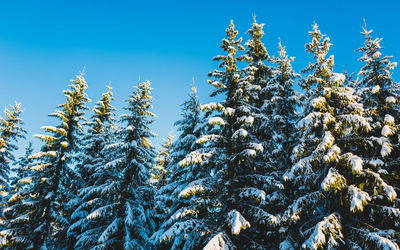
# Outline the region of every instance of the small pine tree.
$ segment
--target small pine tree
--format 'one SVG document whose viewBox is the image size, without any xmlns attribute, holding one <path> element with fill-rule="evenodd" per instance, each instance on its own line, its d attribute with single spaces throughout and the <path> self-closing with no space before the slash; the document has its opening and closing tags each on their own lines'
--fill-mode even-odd
<svg viewBox="0 0 400 250">
<path fill-rule="evenodd" d="M 154 114 L 150 111 L 152 102 L 150 82 L 139 83 L 129 99 L 129 103 L 126 109 L 130 112 L 121 116 L 123 121 L 126 125 L 118 130 L 117 136 L 120 141 L 107 145 L 105 149 L 111 160 L 100 168 L 96 169 L 99 181 L 85 191 L 80 192 L 85 195 L 91 196 L 90 206 L 92 206 L 91 213 L 86 216 L 89 223 L 85 227 L 83 235 L 78 237 L 77 247 L 99 249 L 143 249 L 147 244 L 148 238 L 153 231 L 155 226 L 152 220 L 153 199 L 154 189 L 149 185 L 150 172 L 155 154 L 149 139 L 154 136 L 148 127 Z"/>
<path fill-rule="evenodd" d="M 11 110 L 7 109 L 4 110 L 5 118 L 0 117 L 0 195 L 6 195 L 9 186 L 8 184 L 11 165 L 15 160 L 13 152 L 19 148 L 14 144 L 19 138 L 24 138 L 24 131 L 21 126 L 23 124 L 20 116 L 22 112 L 21 105 L 22 104 L 16 103 L 15 106 L 11 106 Z"/>
<path fill-rule="evenodd" d="M 35 249 L 43 248 L 62 248 L 66 246 L 65 236 L 69 225 L 66 203 L 72 198 L 71 190 L 74 190 L 73 185 L 73 180 L 77 179 L 77 174 L 69 166 L 72 162 L 72 154 L 77 146 L 77 138 L 80 133 L 82 128 L 80 123 L 84 118 L 85 105 L 89 100 L 85 92 L 87 86 L 83 74 L 79 74 L 72 82 L 70 89 L 63 91 L 67 101 L 59 106 L 61 109 L 49 115 L 59 118 L 62 122 L 58 127 L 46 126 L 42 128 L 53 135 L 36 135 L 36 137 L 42 140 L 45 144 L 42 148 L 41 152 L 31 155 L 30 158 L 35 160 L 35 164 L 28 169 L 33 172 L 31 175 L 19 180 L 20 183 L 30 183 L 29 188 L 23 189 L 13 196 L 14 198 L 22 201 L 8 211 L 11 215 L 12 219 L 7 222 L 7 228 L 5 232 L 7 236 L 6 244 L 17 244 L 25 248 L 29 246 Z"/>
<path fill-rule="evenodd" d="M 166 184 L 167 172 L 167 167 L 171 161 L 172 160 L 170 155 L 171 153 L 172 148 L 171 147 L 173 139 L 172 133 L 171 131 L 169 135 L 168 135 L 167 139 L 164 139 L 164 143 L 160 146 L 159 152 L 156 158 L 156 162 L 151 172 L 153 181 L 156 187 L 160 187 L 165 185 Z"/>
</svg>

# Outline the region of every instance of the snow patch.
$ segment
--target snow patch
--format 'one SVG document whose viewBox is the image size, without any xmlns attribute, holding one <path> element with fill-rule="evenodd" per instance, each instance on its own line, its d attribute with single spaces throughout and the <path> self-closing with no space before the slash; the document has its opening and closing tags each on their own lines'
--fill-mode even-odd
<svg viewBox="0 0 400 250">
<path fill-rule="evenodd" d="M 231 233 L 234 235 L 236 235 L 240 234 L 241 230 L 244 230 L 250 227 L 250 223 L 236 210 L 232 210 L 228 213 L 228 217 L 227 219 L 229 224 L 231 228 Z"/>
<path fill-rule="evenodd" d="M 351 201 L 350 210 L 350 211 L 354 213 L 357 211 L 363 211 L 364 206 L 368 204 L 368 200 L 369 202 L 371 199 L 368 193 L 363 191 L 357 187 L 353 185 L 352 185 L 348 187 L 348 194 Z"/>
<path fill-rule="evenodd" d="M 222 233 L 219 233 L 212 238 L 203 249 L 204 250 L 231 250 L 236 249 L 232 242 L 225 232 L 220 232 Z"/>
</svg>

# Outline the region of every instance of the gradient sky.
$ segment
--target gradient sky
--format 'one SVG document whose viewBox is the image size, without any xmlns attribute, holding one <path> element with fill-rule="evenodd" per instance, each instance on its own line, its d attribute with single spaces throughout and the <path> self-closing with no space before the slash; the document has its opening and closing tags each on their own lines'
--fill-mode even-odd
<svg viewBox="0 0 400 250">
<path fill-rule="evenodd" d="M 278 37 L 286 47 L 289 55 L 296 57 L 294 68 L 299 70 L 305 67 L 310 59 L 304 50 L 304 44 L 310 40 L 307 33 L 315 20 L 324 34 L 329 34 L 334 45 L 330 52 L 335 55 L 335 71 L 340 72 L 345 69 L 351 72 L 357 72 L 361 65 L 357 60 L 361 54 L 353 51 L 362 45 L 363 39 L 360 33 L 364 18 L 375 36 L 383 37 L 384 55 L 394 55 L 394 61 L 398 61 L 400 54 L 399 1 L 276 1 L 210 1 L 206 0 L 196 1 L 70 1 L 0 1 L 0 109 L 16 102 L 23 103 L 25 128 L 28 132 L 27 139 L 19 144 L 22 149 L 29 141 L 33 141 L 37 147 L 41 145 L 38 139 L 33 139 L 32 134 L 41 133 L 40 127 L 46 125 L 58 125 L 59 121 L 47 117 L 64 99 L 62 91 L 84 66 L 89 87 L 87 92 L 91 99 L 90 108 L 99 99 L 107 84 L 111 84 L 116 99 L 114 103 L 120 115 L 133 85 L 137 84 L 138 80 L 150 80 L 153 86 L 154 112 L 158 117 L 151 128 L 161 137 L 154 140 L 156 145 L 174 129 L 173 124 L 179 117 L 180 110 L 179 106 L 187 97 L 193 77 L 198 87 L 201 101 L 208 102 L 211 89 L 206 82 L 208 73 L 218 65 L 210 59 L 220 53 L 219 45 L 231 18 L 243 37 L 248 39 L 244 33 L 250 26 L 255 12 L 258 21 L 266 24 L 264 42 L 270 54 L 276 54 Z M 394 76 L 397 81 L 400 75 L 397 71 Z"/>
</svg>

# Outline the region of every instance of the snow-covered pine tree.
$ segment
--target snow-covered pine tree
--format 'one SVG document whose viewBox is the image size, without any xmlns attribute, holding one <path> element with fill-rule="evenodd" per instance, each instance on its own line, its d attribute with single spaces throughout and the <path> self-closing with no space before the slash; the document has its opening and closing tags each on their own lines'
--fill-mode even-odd
<svg viewBox="0 0 400 250">
<path fill-rule="evenodd" d="M 17 103 L 9 109 L 5 108 L 4 113 L 6 118 L 0 117 L 0 197 L 6 196 L 9 186 L 9 176 L 11 168 L 11 165 L 15 160 L 13 153 L 18 148 L 14 143 L 19 139 L 24 137 L 25 130 L 21 127 L 23 123 L 20 117 L 22 111 L 20 103 Z"/>
<path fill-rule="evenodd" d="M 371 35 L 372 31 L 365 26 L 362 33 L 365 38 L 364 46 L 357 50 L 364 54 L 359 60 L 365 63 L 358 74 L 361 78 L 357 83 L 362 100 L 367 113 L 372 117 L 372 129 L 368 134 L 368 141 L 367 148 L 363 149 L 363 156 L 365 163 L 378 170 L 382 167 L 382 174 L 390 179 L 395 178 L 393 175 L 399 176 L 399 171 L 395 162 L 391 162 L 397 160 L 398 156 L 395 152 L 399 150 L 399 139 L 397 131 L 399 130 L 400 114 L 399 104 L 400 102 L 399 96 L 400 92 L 399 84 L 394 82 L 391 71 L 397 66 L 397 62 L 390 62 L 391 56 L 382 56 L 380 43 L 382 39 L 379 38 L 373 39 Z"/>
<path fill-rule="evenodd" d="M 20 206 L 24 202 L 19 199 L 19 193 L 23 190 L 29 188 L 30 183 L 21 183 L 17 181 L 23 178 L 29 176 L 32 171 L 29 168 L 34 161 L 28 157 L 34 152 L 31 141 L 28 146 L 25 150 L 25 155 L 20 157 L 14 164 L 15 166 L 12 170 L 16 175 L 10 178 L 10 190 L 8 194 L 5 198 L 3 205 L 3 210 L 4 212 L 2 220 L 5 225 L 9 220 L 13 220 L 15 215 L 13 212 L 14 208 Z M 0 245 L 3 246 L 8 245 L 9 247 L 13 243 L 7 240 L 7 237 L 2 237 Z M 22 242 L 13 242 L 16 243 L 12 245 L 14 249 L 22 249 L 24 245 Z M 30 231 L 33 231 L 32 227 Z"/>
<path fill-rule="evenodd" d="M 364 168 L 363 161 L 356 153 L 356 149 L 359 145 L 347 144 L 362 131 L 367 131 L 371 130 L 369 119 L 364 117 L 364 110 L 352 88 L 343 85 L 345 78 L 343 74 L 333 73 L 334 56 L 327 57 L 331 45 L 329 38 L 322 34 L 315 23 L 312 31 L 308 32 L 313 40 L 306 45 L 306 51 L 310 53 L 316 61 L 310 64 L 303 72 L 310 72 L 300 83 L 304 90 L 304 115 L 297 125 L 301 133 L 299 144 L 293 150 L 293 159 L 295 163 L 285 175 L 287 187 L 293 190 L 293 202 L 284 213 L 283 220 L 290 223 L 291 232 L 287 239 L 281 243 L 281 248 L 288 248 L 290 245 L 307 249 L 353 247 L 359 248 L 378 249 L 388 247 L 388 249 L 398 249 L 397 245 L 390 239 L 396 232 L 390 231 L 377 230 L 368 224 L 369 213 L 366 208 L 377 199 L 382 199 L 388 202 L 396 198 L 396 193 L 392 187 L 383 181 L 379 174 L 371 169 Z"/>
<path fill-rule="evenodd" d="M 92 195 L 92 212 L 86 217 L 90 222 L 82 236 L 77 243 L 80 248 L 107 249 L 144 249 L 148 244 L 148 238 L 152 233 L 155 226 L 152 220 L 153 198 L 154 191 L 149 182 L 151 169 L 153 165 L 155 153 L 149 139 L 156 135 L 148 129 L 154 115 L 151 111 L 152 103 L 150 81 L 140 83 L 135 89 L 129 99 L 127 109 L 128 113 L 120 117 L 126 125 L 118 130 L 117 135 L 120 141 L 106 146 L 105 150 L 109 152 L 111 160 L 101 168 L 96 169 L 103 180 L 88 190 L 86 195 Z M 85 239 L 92 236 L 94 239 Z"/>
<path fill-rule="evenodd" d="M 195 157 L 199 156 L 198 151 L 201 146 L 195 142 L 201 137 L 202 132 L 206 125 L 201 113 L 199 100 L 197 94 L 197 89 L 193 86 L 188 99 L 182 105 L 181 119 L 176 122 L 177 130 L 181 132 L 178 138 L 172 143 L 170 156 L 171 160 L 166 169 L 166 184 L 160 187 L 155 197 L 157 205 L 157 211 L 156 218 L 160 221 L 158 229 L 153 235 L 150 240 L 152 244 L 159 248 L 182 249 L 180 248 L 190 249 L 200 244 L 201 237 L 199 237 L 200 230 L 196 230 L 196 222 L 197 213 L 192 213 L 194 204 L 193 204 L 180 194 L 187 186 L 190 182 L 203 178 L 210 175 L 200 164 L 190 164 L 184 159 L 192 152 L 191 157 Z"/>
<path fill-rule="evenodd" d="M 366 211 L 369 215 L 367 222 L 370 226 L 370 231 L 380 232 L 380 235 L 390 238 L 395 237 L 397 245 L 400 245 L 400 220 L 397 218 L 400 213 L 400 199 L 396 198 L 396 192 L 400 192 L 400 172 L 398 166 L 400 159 L 398 153 L 400 149 L 398 132 L 400 127 L 400 87 L 398 83 L 395 83 L 392 77 L 392 70 L 397 66 L 397 62 L 390 62 L 391 56 L 383 56 L 381 52 L 382 48 L 380 44 L 382 38 L 374 38 L 371 36 L 372 30 L 368 30 L 365 24 L 362 33 L 365 39 L 364 46 L 357 50 L 364 54 L 359 60 L 365 63 L 358 74 L 360 78 L 356 83 L 357 88 L 366 112 L 372 118 L 371 123 L 372 129 L 360 137 L 364 142 L 357 147 L 358 152 L 364 163 L 364 168 L 368 168 L 371 172 L 369 176 L 371 184 L 367 184 L 365 188 L 377 190 L 372 196 Z M 395 187 L 395 191 L 390 194 L 378 188 L 390 190 L 390 186 L 386 187 L 386 185 L 375 187 L 374 183 L 385 183 Z M 392 230 L 395 230 L 397 236 L 394 236 Z M 385 231 L 378 231 L 383 228 Z M 383 191 L 382 195 L 379 191 Z"/>
<path fill-rule="evenodd" d="M 268 165 L 276 169 L 282 169 L 287 168 L 291 164 L 290 159 L 291 151 L 294 145 L 294 135 L 296 131 L 295 125 L 298 119 L 297 110 L 297 95 L 293 88 L 294 80 L 300 76 L 293 69 L 291 65 L 294 59 L 293 57 L 288 57 L 284 48 L 279 41 L 279 57 L 272 57 L 271 61 L 273 64 L 271 78 L 267 80 L 267 85 L 259 92 L 264 93 L 268 93 L 269 97 L 263 99 L 264 103 L 261 108 L 262 122 L 259 128 L 262 131 L 268 131 L 270 138 L 264 138 L 263 145 L 267 153 Z"/>
<path fill-rule="evenodd" d="M 250 77 L 253 77 L 252 84 L 255 88 L 261 88 L 261 91 L 254 91 L 250 101 L 257 109 L 261 109 L 264 104 L 264 100 L 269 97 L 269 93 L 265 90 L 268 81 L 272 75 L 272 70 L 271 66 L 264 64 L 267 62 L 271 62 L 272 58 L 269 54 L 264 44 L 261 40 L 264 36 L 264 32 L 263 30 L 264 24 L 260 24 L 256 22 L 256 17 L 254 15 L 252 25 L 250 29 L 246 33 L 250 35 L 250 38 L 245 44 L 246 49 L 245 54 L 249 57 L 248 60 L 247 70 L 253 72 Z M 260 126 L 259 122 L 255 119 L 254 126 L 254 133 L 261 132 L 258 128 Z"/>
<path fill-rule="evenodd" d="M 74 211 L 71 216 L 72 225 L 68 228 L 69 245 L 75 248 L 81 248 L 81 247 L 97 243 L 96 233 L 91 231 L 91 221 L 86 217 L 101 205 L 100 204 L 104 205 L 104 200 L 98 198 L 99 193 L 103 190 L 96 188 L 100 185 L 104 183 L 106 175 L 102 169 L 109 159 L 108 153 L 104 150 L 105 146 L 115 142 L 115 122 L 114 113 L 115 109 L 111 104 L 114 98 L 110 86 L 107 86 L 107 92 L 103 93 L 102 96 L 93 109 L 94 113 L 91 118 L 91 121 L 86 123 L 88 127 L 88 132 L 83 140 L 86 145 L 80 155 L 81 160 L 77 166 L 77 170 L 84 181 L 84 186 L 79 189 L 78 197 L 69 203 L 75 207 Z M 89 244 L 90 240 L 93 243 Z"/>
<path fill-rule="evenodd" d="M 10 179 L 10 183 L 11 187 L 19 186 L 24 183 L 20 183 L 17 181 L 29 175 L 30 170 L 28 169 L 30 164 L 33 163 L 33 160 L 29 158 L 30 154 L 31 156 L 33 152 L 34 151 L 32 142 L 29 142 L 27 147 L 25 149 L 25 153 L 24 155 L 19 157 L 17 161 L 13 164 L 16 166 L 12 168 L 12 170 L 15 174 L 15 176 L 11 178 Z"/>
<path fill-rule="evenodd" d="M 58 127 L 52 126 L 44 126 L 43 129 L 51 133 L 51 135 L 34 135 L 45 143 L 41 151 L 30 156 L 30 159 L 34 159 L 36 164 L 30 167 L 32 174 L 19 180 L 20 183 L 30 183 L 29 188 L 23 189 L 12 197 L 22 201 L 16 205 L 11 207 L 8 212 L 12 215 L 10 220 L 7 221 L 7 228 L 0 233 L 6 237 L 5 244 L 17 244 L 24 248 L 29 247 L 34 249 L 47 248 L 62 248 L 66 246 L 65 236 L 69 225 L 67 217 L 65 205 L 72 196 L 71 192 L 73 180 L 78 177 L 74 170 L 70 168 L 71 156 L 77 145 L 77 138 L 80 133 L 82 128 L 80 123 L 84 118 L 85 105 L 89 100 L 85 92 L 87 85 L 82 73 L 71 82 L 70 89 L 64 91 L 66 102 L 57 106 L 61 109 L 49 115 L 61 119 L 61 123 Z"/>
<path fill-rule="evenodd" d="M 171 148 L 173 140 L 173 136 L 171 131 L 168 136 L 161 145 L 157 157 L 156 155 L 155 164 L 151 171 L 153 183 L 158 189 L 166 184 L 167 172 L 167 168 L 169 164 L 171 161 L 171 156 L 170 156 L 172 148 Z"/>
<path fill-rule="evenodd" d="M 254 115 L 248 101 L 253 91 L 258 89 L 251 84 L 252 76 L 245 75 L 243 70 L 239 70 L 237 64 L 249 57 L 237 55 L 237 51 L 243 51 L 244 47 L 240 45 L 242 38 L 235 40 L 238 33 L 235 29 L 233 21 L 226 30 L 227 38 L 222 40 L 221 48 L 228 54 L 214 57 L 215 61 L 221 61 L 219 66 L 222 70 L 215 70 L 209 74 L 214 79 L 208 82 L 216 88 L 210 96 L 224 94 L 223 102 L 203 105 L 202 109 L 211 114 L 208 123 L 214 127 L 206 132 L 208 133 L 196 141 L 204 147 L 192 152 L 182 161 L 182 165 L 197 164 L 202 165 L 202 177 L 191 182 L 179 193 L 180 197 L 187 199 L 191 206 L 183 211 L 175 223 L 173 230 L 184 236 L 188 231 L 197 233 L 197 245 L 184 246 L 193 248 L 205 245 L 205 249 L 212 249 L 224 241 L 222 248 L 234 247 L 231 237 L 238 244 L 243 247 L 248 246 L 254 242 L 242 236 L 241 232 L 251 226 L 247 219 L 252 220 L 256 218 L 275 221 L 275 217 L 263 212 L 259 213 L 258 205 L 265 197 L 265 192 L 255 187 L 254 183 L 262 182 L 268 178 L 257 173 L 257 169 L 252 163 L 253 157 L 262 152 L 262 147 L 255 139 L 251 132 L 251 127 L 254 121 Z M 187 239 L 181 237 L 185 242 L 193 241 L 191 238 Z"/>
<path fill-rule="evenodd" d="M 258 158 L 257 164 L 263 169 L 263 173 L 270 181 L 261 186 L 266 194 L 266 199 L 260 203 L 258 209 L 264 212 L 268 211 L 269 214 L 279 214 L 285 207 L 287 200 L 285 192 L 292 192 L 284 189 L 282 177 L 285 171 L 291 166 L 290 153 L 294 146 L 295 142 L 297 115 L 296 111 L 297 105 L 297 96 L 293 88 L 294 80 L 299 76 L 293 69 L 291 65 L 294 59 L 293 57 L 288 57 L 285 49 L 279 41 L 279 57 L 272 56 L 269 60 L 272 64 L 270 68 L 271 72 L 269 77 L 265 79 L 266 83 L 259 92 L 259 97 L 263 103 L 259 109 L 256 109 L 256 114 L 255 134 L 262 143 L 264 150 L 264 154 Z M 280 241 L 285 236 L 287 228 L 285 226 L 278 228 L 280 224 L 278 219 L 273 223 L 271 228 L 264 220 L 255 219 L 248 233 L 264 248 L 277 248 Z"/>
</svg>

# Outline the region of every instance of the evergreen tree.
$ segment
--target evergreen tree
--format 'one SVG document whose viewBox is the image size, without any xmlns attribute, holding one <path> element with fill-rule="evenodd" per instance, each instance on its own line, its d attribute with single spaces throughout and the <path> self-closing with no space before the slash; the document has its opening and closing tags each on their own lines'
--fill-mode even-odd
<svg viewBox="0 0 400 250">
<path fill-rule="evenodd" d="M 293 192 L 289 189 L 284 189 L 282 177 L 284 173 L 291 165 L 290 157 L 290 153 L 294 146 L 296 133 L 295 123 L 297 122 L 297 96 L 293 88 L 294 81 L 299 75 L 292 68 L 291 64 L 295 58 L 287 56 L 285 48 L 279 43 L 279 57 L 272 56 L 269 61 L 272 63 L 270 76 L 266 79 L 266 83 L 263 88 L 259 91 L 259 96 L 263 103 L 256 118 L 256 134 L 264 147 L 264 154 L 259 158 L 258 165 L 263 169 L 262 173 L 270 180 L 267 184 L 261 186 L 263 191 L 266 192 L 266 199 L 259 203 L 258 211 L 268 212 L 270 214 L 279 214 L 284 209 L 288 201 L 286 193 Z M 265 220 L 255 219 L 248 233 L 264 248 L 277 248 L 277 244 L 279 240 L 283 240 L 287 228 L 280 223 L 278 216 L 272 225 L 268 225 Z"/>
<path fill-rule="evenodd" d="M 105 205 L 104 200 L 97 198 L 101 190 L 96 189 L 100 184 L 104 184 L 105 179 L 104 170 L 102 169 L 109 159 L 109 155 L 105 151 L 106 146 L 115 142 L 115 135 L 114 112 L 115 108 L 111 104 L 114 98 L 110 86 L 107 86 L 107 92 L 104 93 L 93 109 L 94 113 L 91 118 L 91 121 L 86 123 L 88 127 L 88 134 L 85 136 L 84 141 L 86 146 L 80 156 L 81 160 L 78 165 L 77 168 L 84 181 L 85 185 L 79 189 L 78 196 L 73 202 L 74 210 L 71 216 L 73 223 L 68 229 L 69 243 L 70 247 L 78 248 L 97 243 L 96 234 L 91 229 L 91 220 L 87 219 L 88 214 L 94 211 L 100 204 Z"/>
<path fill-rule="evenodd" d="M 23 189 L 13 197 L 22 201 L 13 206 L 7 211 L 12 219 L 7 222 L 7 229 L 1 233 L 6 236 L 5 244 L 14 244 L 35 249 L 44 248 L 62 248 L 66 246 L 65 238 L 67 229 L 69 225 L 66 204 L 73 196 L 71 193 L 73 182 L 78 177 L 74 170 L 69 167 L 72 162 L 73 164 L 71 155 L 77 147 L 77 138 L 81 132 L 82 127 L 80 123 L 84 118 L 85 105 L 89 100 L 85 92 L 87 86 L 83 74 L 79 74 L 72 82 L 69 89 L 64 91 L 66 102 L 57 106 L 62 109 L 49 115 L 56 117 L 61 120 L 61 124 L 57 127 L 51 126 L 44 126 L 43 129 L 51 133 L 51 135 L 34 135 L 45 143 L 41 151 L 30 156 L 30 159 L 35 159 L 35 164 L 28 169 L 33 171 L 31 175 L 19 180 L 20 183 L 30 183 L 29 188 Z"/>
<path fill-rule="evenodd" d="M 170 161 L 166 168 L 166 184 L 159 189 L 155 197 L 157 204 L 156 210 L 157 210 L 156 218 L 160 221 L 158 229 L 151 237 L 150 242 L 158 247 L 175 249 L 184 248 L 190 249 L 199 244 L 199 232 L 193 229 L 195 226 L 196 213 L 190 214 L 193 205 L 180 194 L 187 185 L 189 183 L 203 177 L 204 172 L 200 164 L 187 164 L 185 157 L 195 150 L 200 150 L 200 146 L 195 142 L 201 137 L 205 122 L 201 114 L 200 105 L 197 94 L 197 90 L 193 85 L 192 91 L 188 99 L 182 105 L 181 119 L 176 122 L 177 130 L 181 132 L 177 140 L 173 142 L 171 146 Z M 190 156 L 194 157 L 197 152 Z"/>
<path fill-rule="evenodd" d="M 258 89 L 253 87 L 248 76 L 238 69 L 237 64 L 249 57 L 237 55 L 237 51 L 243 51 L 244 47 L 240 45 L 242 38 L 236 40 L 237 33 L 232 22 L 226 30 L 227 38 L 222 40 L 221 48 L 228 54 L 217 56 L 213 59 L 221 62 L 219 66 L 222 70 L 215 70 L 209 74 L 214 79 L 208 82 L 216 88 L 210 96 L 223 94 L 225 99 L 219 103 L 212 103 L 202 106 L 203 110 L 211 114 L 208 122 L 212 127 L 208 132 L 196 141 L 204 147 L 190 153 L 183 161 L 181 165 L 198 164 L 202 165 L 200 176 L 188 184 L 179 194 L 180 197 L 188 199 L 191 205 L 180 213 L 179 222 L 175 222 L 173 230 L 184 236 L 188 233 L 188 229 L 196 233 L 195 240 L 187 235 L 185 248 L 197 247 L 206 244 L 205 249 L 211 249 L 225 241 L 224 247 L 234 247 L 233 242 L 228 238 L 233 238 L 235 242 L 244 246 L 240 233 L 251 225 L 247 220 L 263 219 L 268 222 L 275 218 L 267 213 L 261 213 L 258 208 L 258 203 L 265 198 L 265 192 L 255 187 L 254 183 L 262 182 L 269 179 L 257 173 L 257 169 L 251 162 L 254 157 L 263 150 L 250 131 L 254 121 L 254 115 L 248 101 L 253 91 Z"/>
<path fill-rule="evenodd" d="M 167 167 L 171 161 L 171 156 L 170 156 L 172 148 L 171 147 L 173 139 L 172 132 L 170 132 L 170 133 L 167 138 L 168 139 L 164 139 L 164 143 L 160 146 L 159 152 L 155 160 L 156 162 L 151 172 L 152 174 L 152 179 L 154 180 L 154 184 L 158 187 L 164 186 L 166 184 L 167 168 Z"/>
<path fill-rule="evenodd" d="M 11 178 L 10 183 L 13 188 L 22 184 L 17 181 L 25 177 L 29 176 L 30 172 L 29 169 L 29 165 L 34 161 L 28 157 L 32 155 L 33 151 L 34 151 L 32 142 L 29 142 L 27 147 L 25 149 L 25 153 L 24 155 L 19 157 L 17 161 L 14 163 L 15 167 L 13 169 L 14 174 L 15 172 L 15 177 Z"/>
<path fill-rule="evenodd" d="M 85 217 L 91 222 L 86 226 L 82 236 L 78 236 L 77 247 L 100 249 L 144 249 L 155 226 L 152 220 L 153 198 L 154 189 L 149 185 L 150 172 L 155 154 L 149 139 L 154 136 L 148 127 L 154 114 L 150 112 L 152 99 L 150 95 L 150 82 L 143 82 L 138 85 L 129 99 L 129 103 L 126 109 L 130 112 L 121 116 L 126 126 L 118 130 L 117 135 L 120 141 L 106 146 L 105 150 L 110 154 L 111 161 L 96 170 L 99 180 L 94 186 L 89 187 L 87 191 L 80 191 L 84 195 L 92 197 L 91 206 L 91 213 Z"/>
<path fill-rule="evenodd" d="M 291 244 L 295 247 L 300 247 L 308 249 L 345 247 L 370 248 L 397 247 L 383 231 L 374 231 L 367 227 L 368 216 L 365 207 L 378 196 L 384 197 L 388 201 L 393 200 L 396 196 L 394 189 L 383 181 L 378 174 L 369 169 L 364 169 L 362 160 L 356 153 L 357 145 L 351 145 L 347 143 L 362 132 L 371 130 L 369 119 L 364 117 L 364 110 L 352 88 L 343 85 L 346 76 L 333 72 L 334 61 L 333 56 L 327 57 L 331 45 L 329 38 L 322 34 L 315 23 L 311 32 L 312 41 L 306 45 L 306 50 L 311 53 L 316 61 L 310 64 L 304 71 L 310 73 L 301 81 L 301 85 L 305 91 L 304 98 L 304 112 L 303 117 L 297 124 L 301 134 L 299 143 L 293 150 L 293 159 L 295 163 L 285 175 L 287 186 L 294 190 L 294 201 L 285 212 L 283 220 L 290 223 L 290 233 L 287 240 L 281 243 L 281 248 L 286 248 Z"/>
<path fill-rule="evenodd" d="M 21 113 L 22 113 L 21 104 L 17 103 L 16 102 L 15 106 L 11 106 L 11 110 L 7 109 L 4 110 L 5 118 L 0 117 L 0 195 L 5 196 L 9 186 L 8 184 L 11 165 L 15 160 L 13 152 L 19 148 L 14 144 L 19 138 L 24 138 L 24 131 L 21 126 L 23 123 L 20 117 Z"/>
<path fill-rule="evenodd" d="M 399 128 L 400 114 L 399 104 L 400 90 L 399 85 L 394 82 L 391 71 L 397 66 L 397 62 L 390 62 L 391 56 L 382 56 L 380 43 L 382 39 L 379 38 L 373 39 L 371 35 L 372 31 L 365 26 L 362 33 L 365 38 L 364 46 L 357 50 L 364 54 L 359 60 L 365 63 L 358 74 L 361 78 L 357 83 L 362 100 L 367 113 L 372 119 L 372 129 L 366 136 L 368 141 L 367 148 L 360 149 L 362 153 L 365 163 L 381 172 L 387 179 L 398 179 L 399 173 L 396 163 L 398 162 L 398 157 L 395 152 L 399 150 L 399 141 L 397 133 Z"/>
<path fill-rule="evenodd" d="M 295 124 L 297 121 L 297 96 L 293 88 L 294 80 L 299 76 L 292 68 L 291 64 L 295 58 L 287 56 L 285 48 L 279 43 L 279 57 L 272 57 L 271 61 L 275 65 L 272 68 L 272 77 L 267 81 L 267 85 L 260 92 L 269 94 L 271 98 L 265 98 L 263 106 L 261 108 L 262 119 L 263 123 L 258 127 L 262 131 L 268 131 L 269 136 L 263 138 L 263 145 L 267 152 L 267 159 L 269 165 L 276 169 L 283 169 L 290 165 L 290 153 L 295 140 L 294 135 L 296 131 Z"/>
</svg>

